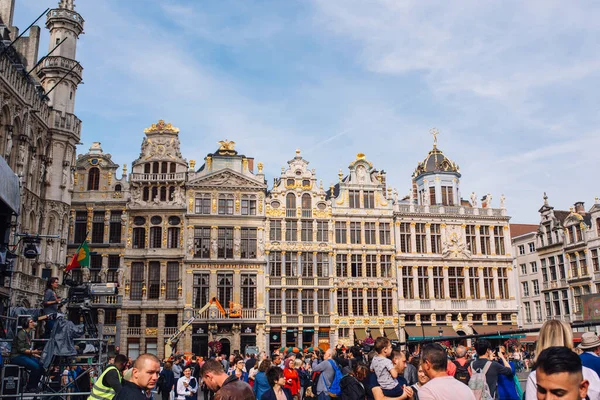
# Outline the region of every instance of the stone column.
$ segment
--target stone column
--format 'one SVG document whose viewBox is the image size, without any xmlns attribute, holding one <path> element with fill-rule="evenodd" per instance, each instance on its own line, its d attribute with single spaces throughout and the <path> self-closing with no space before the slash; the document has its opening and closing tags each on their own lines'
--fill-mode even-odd
<svg viewBox="0 0 600 400">
<path fill-rule="evenodd" d="M 240 272 L 242 271 L 236 269 L 235 271 L 234 269 L 233 284 L 233 302 L 236 303 L 240 303 L 241 305 L 241 276 Z M 228 305 L 224 306 L 227 307 Z"/>
<path fill-rule="evenodd" d="M 363 279 L 366 279 L 366 254 L 364 251 L 361 256 L 361 272 L 359 275 L 363 277 Z"/>
<path fill-rule="evenodd" d="M 477 270 L 479 279 L 479 288 L 480 298 L 484 298 L 485 296 L 485 289 L 484 284 L 483 271 L 484 267 L 483 266 L 479 266 Z"/>
<path fill-rule="evenodd" d="M 435 199 L 437 204 L 442 204 L 442 197 L 441 182 L 439 177 L 438 175 L 435 179 L 434 185 L 435 187 Z"/>
<path fill-rule="evenodd" d="M 490 254 L 492 255 L 496 255 L 495 241 L 494 226 L 491 225 L 487 228 L 489 228 L 490 238 Z"/>
<path fill-rule="evenodd" d="M 426 223 L 425 225 L 426 243 L 426 252 L 427 254 L 431 254 L 432 253 L 431 236 L 431 225 L 430 223 Z"/>
<path fill-rule="evenodd" d="M 108 243 L 109 234 L 110 226 L 110 222 L 111 210 L 105 210 L 104 223 L 104 228 L 103 243 Z"/>
<path fill-rule="evenodd" d="M 404 299 L 405 298 L 403 281 L 404 277 L 403 274 L 403 270 L 400 265 L 395 267 L 398 271 L 398 279 L 397 277 L 398 290 L 400 299 Z"/>
<path fill-rule="evenodd" d="M 417 251 L 417 231 L 415 227 L 418 224 L 415 222 L 411 222 L 410 225 L 410 252 L 412 253 L 416 253 Z"/>
<path fill-rule="evenodd" d="M 469 269 L 466 265 L 464 268 L 463 266 L 463 271 L 465 286 L 465 295 L 466 299 L 471 299 L 470 279 L 469 274 Z"/>
<path fill-rule="evenodd" d="M 376 255 L 376 276 L 379 277 L 381 276 L 381 262 L 380 264 L 381 255 L 382 254 L 378 253 Z"/>
<path fill-rule="evenodd" d="M 366 287 L 362 289 L 363 305 L 363 315 L 369 315 L 368 312 L 367 292 L 367 291 Z"/>
<path fill-rule="evenodd" d="M 233 245 L 233 250 L 234 260 L 240 260 L 241 256 L 241 227 L 239 226 L 235 226 L 234 228 Z"/>
<path fill-rule="evenodd" d="M 382 290 L 384 290 L 380 287 L 378 287 L 377 290 L 377 313 L 379 316 L 383 315 L 382 298 Z"/>
<path fill-rule="evenodd" d="M 346 239 L 346 243 L 349 244 L 351 243 L 350 228 L 350 222 L 348 219 L 346 222 L 346 234 L 347 238 Z"/>
<path fill-rule="evenodd" d="M 210 256 L 211 260 L 216 260 L 218 255 L 218 227 L 216 226 L 211 226 L 211 239 L 210 252 Z"/>
<path fill-rule="evenodd" d="M 354 312 L 352 302 L 353 296 L 352 289 L 348 288 L 343 290 L 347 290 L 348 298 L 348 314 L 354 316 Z"/>
<path fill-rule="evenodd" d="M 212 298 L 217 296 L 217 270 L 215 269 L 211 269 L 210 273 L 209 282 L 209 299 L 213 299 Z"/>
<path fill-rule="evenodd" d="M 300 251 L 298 252 L 297 253 L 297 270 L 295 276 L 301 277 L 302 275 L 303 270 L 304 266 L 302 260 L 302 252 Z"/>
<path fill-rule="evenodd" d="M 412 267 L 413 281 L 413 288 L 414 298 L 416 299 L 420 299 L 420 296 L 418 288 L 418 266 L 414 266 Z"/>
<path fill-rule="evenodd" d="M 499 299 L 500 297 L 499 291 L 498 272 L 498 267 L 494 266 L 493 268 L 492 266 L 493 280 L 495 299 Z"/>
<path fill-rule="evenodd" d="M 281 277 L 286 276 L 285 269 L 286 269 L 285 266 L 287 255 L 286 251 L 282 251 L 281 254 Z"/>
<path fill-rule="evenodd" d="M 448 268 L 450 268 L 446 265 L 444 265 L 443 268 L 443 281 L 444 285 L 445 299 L 450 299 L 449 286 L 449 279 Z"/>
<path fill-rule="evenodd" d="M 481 245 L 480 226 L 481 225 L 475 225 L 476 241 L 476 252 L 473 252 L 473 255 L 481 255 L 482 252 Z"/>
<path fill-rule="evenodd" d="M 434 292 L 433 273 L 433 266 L 428 266 L 427 269 L 428 280 L 429 292 L 429 299 L 434 299 L 435 297 Z"/>
<path fill-rule="evenodd" d="M 392 237 L 393 238 L 395 239 L 392 244 L 394 247 L 394 251 L 398 253 L 401 251 L 399 251 L 400 243 L 400 223 L 401 222 L 397 221 L 391 225 L 394 226 Z M 399 244 L 398 245 L 398 248 L 396 248 L 395 243 Z"/>
<path fill-rule="evenodd" d="M 375 223 L 375 242 L 378 247 L 381 243 L 380 242 L 380 223 L 381 222 L 377 221 Z"/>
</svg>

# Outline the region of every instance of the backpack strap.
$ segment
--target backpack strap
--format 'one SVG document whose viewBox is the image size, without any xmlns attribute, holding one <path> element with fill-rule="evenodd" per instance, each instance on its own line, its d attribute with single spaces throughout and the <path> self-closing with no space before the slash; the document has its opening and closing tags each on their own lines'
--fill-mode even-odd
<svg viewBox="0 0 600 400">
<path fill-rule="evenodd" d="M 486 376 L 489 369 L 491 366 L 491 361 L 487 361 L 484 367 L 482 372 L 483 372 L 484 376 L 485 374 Z"/>
</svg>

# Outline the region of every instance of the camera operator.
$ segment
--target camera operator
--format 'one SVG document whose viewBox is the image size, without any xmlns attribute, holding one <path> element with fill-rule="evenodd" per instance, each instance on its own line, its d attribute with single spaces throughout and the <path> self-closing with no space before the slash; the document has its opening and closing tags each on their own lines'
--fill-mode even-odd
<svg viewBox="0 0 600 400">
<path fill-rule="evenodd" d="M 29 380 L 27 383 L 25 391 L 28 392 L 32 392 L 37 391 L 38 384 L 43 373 L 43 368 L 38 359 L 40 357 L 41 351 L 31 349 L 31 333 L 34 329 L 36 325 L 35 321 L 31 318 L 27 318 L 18 333 L 12 345 L 11 358 L 11 363 L 21 366 L 30 371 Z"/>
<path fill-rule="evenodd" d="M 46 288 L 43 299 L 43 314 L 46 315 L 54 314 L 58 313 L 58 305 L 61 299 L 57 296 L 56 291 L 58 287 L 58 277 L 50 277 L 47 283 Z M 49 338 L 56 320 L 49 320 L 46 321 L 44 337 Z"/>
</svg>

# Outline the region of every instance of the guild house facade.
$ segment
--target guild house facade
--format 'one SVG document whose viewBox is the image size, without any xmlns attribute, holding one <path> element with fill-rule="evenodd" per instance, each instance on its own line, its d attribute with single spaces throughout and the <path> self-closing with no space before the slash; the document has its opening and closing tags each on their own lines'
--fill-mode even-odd
<svg viewBox="0 0 600 400">
<path fill-rule="evenodd" d="M 180 338 L 177 350 L 205 354 L 218 341 L 223 352 L 245 351 L 251 345 L 267 351 L 282 347 L 327 347 L 334 343 L 351 344 L 356 340 L 383 335 L 400 340 L 463 334 L 496 332 L 502 338 L 505 331 L 516 328 L 518 309 L 514 290 L 509 221 L 501 195 L 498 207 L 493 207 L 492 196 L 462 198 L 459 167 L 437 148 L 437 130 L 433 148 L 418 165 L 410 181 L 410 193 L 403 197 L 387 185 L 387 175 L 362 153 L 349 160 L 347 172 L 338 171 L 338 183 L 326 187 L 298 149 L 271 186 L 267 186 L 262 163 L 240 153 L 233 141 L 222 140 L 215 151 L 207 154 L 199 167 L 193 159 L 187 161 L 180 152 L 179 129 L 161 120 L 145 129 L 139 158 L 117 178 L 117 166 L 97 143 L 78 159 L 69 242 L 76 246 L 85 232 L 96 255 L 91 274 L 93 281 L 118 281 L 121 290 L 116 298 L 102 299 L 103 312 L 96 313 L 105 333 L 132 357 L 147 351 L 164 356 L 164 342 L 192 317 L 191 326 Z"/>
</svg>

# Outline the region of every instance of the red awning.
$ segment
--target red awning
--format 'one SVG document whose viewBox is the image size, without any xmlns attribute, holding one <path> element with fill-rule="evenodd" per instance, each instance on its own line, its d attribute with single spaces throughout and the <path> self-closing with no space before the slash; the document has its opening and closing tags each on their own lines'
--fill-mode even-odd
<svg viewBox="0 0 600 400">
<path fill-rule="evenodd" d="M 538 337 L 537 335 L 528 335 L 524 338 L 519 340 L 521 343 L 525 344 L 530 343 L 534 343 L 537 341 Z"/>
<path fill-rule="evenodd" d="M 576 343 L 580 343 L 582 339 L 582 336 L 584 332 L 573 332 L 573 342 Z"/>
</svg>

